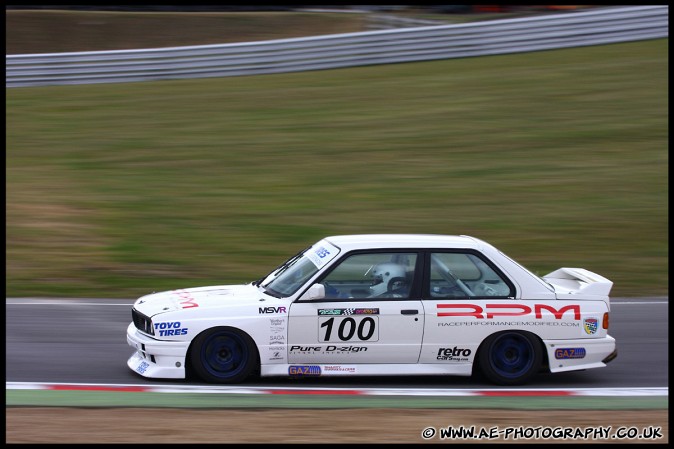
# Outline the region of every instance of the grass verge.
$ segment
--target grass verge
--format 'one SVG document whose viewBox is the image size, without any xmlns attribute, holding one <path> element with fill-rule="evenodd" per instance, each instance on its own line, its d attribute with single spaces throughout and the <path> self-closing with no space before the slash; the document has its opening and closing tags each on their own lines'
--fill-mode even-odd
<svg viewBox="0 0 674 449">
<path fill-rule="evenodd" d="M 327 234 L 405 232 L 473 235 L 492 243 L 540 275 L 562 266 L 580 266 L 614 280 L 614 296 L 666 295 L 668 282 L 668 65 L 668 39 L 522 54 L 263 76 L 118 84 L 7 89 L 6 295 L 10 296 L 133 297 L 157 290 L 248 281 L 259 278 L 287 257 Z"/>
</svg>

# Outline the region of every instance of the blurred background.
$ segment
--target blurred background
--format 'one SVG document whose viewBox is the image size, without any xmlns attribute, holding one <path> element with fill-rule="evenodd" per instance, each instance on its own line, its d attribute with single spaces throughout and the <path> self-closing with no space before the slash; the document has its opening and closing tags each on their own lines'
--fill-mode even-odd
<svg viewBox="0 0 674 449">
<path fill-rule="evenodd" d="M 490 5 L 416 5 L 412 6 L 362 5 L 305 6 L 293 5 L 176 5 L 64 6 L 42 6 L 8 5 L 6 9 L 6 21 L 8 32 L 6 36 L 6 54 L 109 50 L 215 44 L 368 31 L 416 26 L 456 24 L 507 18 L 528 17 L 565 11 L 579 11 L 596 8 L 592 6 L 547 5 L 538 6 Z"/>
<path fill-rule="evenodd" d="M 663 296 L 668 294 L 668 44 L 667 38 L 526 53 L 255 76 L 102 84 L 6 88 L 6 296 L 133 298 L 153 291 L 244 282 L 260 278 L 292 254 L 327 235 L 361 233 L 469 234 L 491 243 L 541 276 L 561 266 L 584 267 L 614 281 L 613 296 Z M 177 6 L 120 7 L 6 6 L 6 55 L 218 44 L 556 14 L 596 8 L 592 6 L 494 6 L 484 5 L 344 6 Z"/>
</svg>

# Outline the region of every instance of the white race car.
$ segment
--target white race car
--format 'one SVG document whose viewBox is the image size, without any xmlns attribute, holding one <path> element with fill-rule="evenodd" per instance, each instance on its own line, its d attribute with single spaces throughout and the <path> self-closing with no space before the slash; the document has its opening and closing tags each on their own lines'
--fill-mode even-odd
<svg viewBox="0 0 674 449">
<path fill-rule="evenodd" d="M 128 366 L 139 375 L 152 378 L 197 378 L 212 383 L 238 383 L 251 376 L 456 375 L 471 376 L 478 368 L 490 382 L 503 385 L 523 384 L 541 370 L 552 373 L 602 367 L 617 356 L 615 339 L 608 335 L 611 281 L 583 268 L 561 268 L 543 277 L 538 277 L 486 242 L 467 236 L 411 235 L 383 235 L 336 235 L 322 240 L 289 259 L 264 278 L 248 284 L 182 289 L 142 296 L 134 303 L 126 340 L 135 351 L 128 361 Z"/>
</svg>

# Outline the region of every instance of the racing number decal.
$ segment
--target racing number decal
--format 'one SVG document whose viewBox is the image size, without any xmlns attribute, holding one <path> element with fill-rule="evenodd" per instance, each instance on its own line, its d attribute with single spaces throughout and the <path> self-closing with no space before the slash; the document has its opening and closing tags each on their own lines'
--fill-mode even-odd
<svg viewBox="0 0 674 449">
<path fill-rule="evenodd" d="M 378 316 L 357 317 L 349 316 L 347 317 L 319 317 L 319 342 L 362 341 L 378 341 Z"/>
</svg>

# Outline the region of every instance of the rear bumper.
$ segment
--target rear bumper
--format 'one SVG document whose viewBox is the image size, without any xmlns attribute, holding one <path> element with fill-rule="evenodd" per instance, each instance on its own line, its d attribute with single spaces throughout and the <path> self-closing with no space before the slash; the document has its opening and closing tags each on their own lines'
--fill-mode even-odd
<svg viewBox="0 0 674 449">
<path fill-rule="evenodd" d="M 607 335 L 606 337 L 593 339 L 553 340 L 544 340 L 549 362 L 550 372 L 554 373 L 559 372 L 581 370 L 593 368 L 603 367 L 617 355 L 615 338 Z"/>
<path fill-rule="evenodd" d="M 606 364 L 614 360 L 617 356 L 617 347 L 615 350 L 604 359 L 603 358 L 602 363 Z"/>
<path fill-rule="evenodd" d="M 127 329 L 127 343 L 136 350 L 127 361 L 128 367 L 135 372 L 145 377 L 154 378 L 160 378 L 181 379 L 185 378 L 185 361 L 186 355 L 190 342 L 170 341 L 162 341 L 153 339 L 143 334 L 137 330 L 132 322 Z"/>
</svg>

